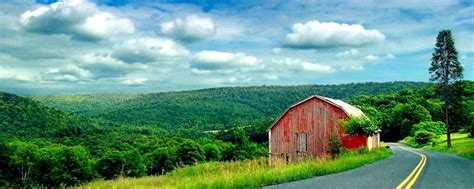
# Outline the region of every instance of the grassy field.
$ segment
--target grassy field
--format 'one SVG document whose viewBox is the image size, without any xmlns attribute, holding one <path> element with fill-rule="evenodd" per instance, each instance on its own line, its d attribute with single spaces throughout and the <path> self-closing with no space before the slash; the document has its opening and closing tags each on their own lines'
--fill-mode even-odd
<svg viewBox="0 0 474 189">
<path fill-rule="evenodd" d="M 436 151 L 455 154 L 459 156 L 465 157 L 469 159 L 474 159 L 474 138 L 470 138 L 469 139 L 468 134 L 460 133 L 453 133 L 452 135 L 451 133 L 452 144 L 452 148 L 446 148 L 446 135 L 441 136 L 434 146 L 426 146 L 422 148 L 426 150 Z"/>
<path fill-rule="evenodd" d="M 368 152 L 364 150 L 348 151 L 336 159 L 318 160 L 307 161 L 302 163 L 296 164 L 276 166 L 269 166 L 266 158 L 254 160 L 227 162 L 211 162 L 199 164 L 193 166 L 177 169 L 163 176 L 151 176 L 140 178 L 123 178 L 115 180 L 105 181 L 101 180 L 86 184 L 82 188 L 181 188 L 253 188 L 292 181 L 339 172 L 359 167 L 389 157 L 392 153 L 389 149 L 383 148 Z"/>
</svg>

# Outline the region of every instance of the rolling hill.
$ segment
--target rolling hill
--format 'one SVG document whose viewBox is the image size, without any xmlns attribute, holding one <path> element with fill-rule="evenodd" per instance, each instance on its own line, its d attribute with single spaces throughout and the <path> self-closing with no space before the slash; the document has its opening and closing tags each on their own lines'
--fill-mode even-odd
<svg viewBox="0 0 474 189">
<path fill-rule="evenodd" d="M 399 91 L 405 88 L 424 88 L 432 85 L 428 83 L 418 82 L 397 82 L 375 83 L 366 83 L 330 85 L 271 86 L 237 87 L 216 88 L 188 91 L 142 94 L 102 94 L 59 96 L 34 96 L 33 99 L 56 108 L 83 116 L 108 120 L 123 124 L 152 125 L 164 128 L 181 128 L 222 129 L 248 124 L 263 118 L 276 116 L 290 105 L 313 94 L 344 100 L 363 95 L 374 95 Z"/>
</svg>

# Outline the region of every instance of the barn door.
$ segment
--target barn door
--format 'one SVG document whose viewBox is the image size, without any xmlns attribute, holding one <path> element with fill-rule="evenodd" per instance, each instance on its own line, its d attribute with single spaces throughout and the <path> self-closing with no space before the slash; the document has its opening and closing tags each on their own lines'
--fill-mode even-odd
<svg viewBox="0 0 474 189">
<path fill-rule="evenodd" d="M 297 144 L 298 144 L 297 146 L 298 152 L 306 152 L 307 150 L 307 134 L 305 133 L 298 133 L 297 136 L 298 140 Z"/>
</svg>

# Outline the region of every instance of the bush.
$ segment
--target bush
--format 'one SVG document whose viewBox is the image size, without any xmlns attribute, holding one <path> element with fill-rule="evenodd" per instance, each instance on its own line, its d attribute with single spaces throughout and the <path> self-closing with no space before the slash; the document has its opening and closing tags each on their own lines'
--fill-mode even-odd
<svg viewBox="0 0 474 189">
<path fill-rule="evenodd" d="M 435 121 L 424 121 L 414 125 L 413 126 L 411 130 L 411 136 L 414 136 L 416 132 L 421 131 L 428 131 L 436 134 L 437 135 L 442 135 L 446 133 L 446 130 L 445 125 L 443 122 L 439 121 L 433 122 Z"/>
<path fill-rule="evenodd" d="M 353 135 L 360 135 L 371 136 L 375 134 L 380 128 L 371 120 L 364 116 L 360 116 L 362 117 L 350 117 L 349 120 L 340 120 L 339 123 L 344 129 L 346 133 Z"/>
<path fill-rule="evenodd" d="M 423 145 L 427 144 L 435 139 L 437 135 L 434 133 L 429 131 L 425 131 L 424 130 L 420 131 L 417 131 L 415 134 L 415 140 L 419 145 Z"/>
<path fill-rule="evenodd" d="M 333 133 L 330 137 L 329 139 L 329 143 L 331 148 L 329 149 L 332 151 L 330 151 L 333 156 L 336 156 L 340 154 L 343 149 L 343 147 L 341 142 L 337 133 Z"/>
</svg>

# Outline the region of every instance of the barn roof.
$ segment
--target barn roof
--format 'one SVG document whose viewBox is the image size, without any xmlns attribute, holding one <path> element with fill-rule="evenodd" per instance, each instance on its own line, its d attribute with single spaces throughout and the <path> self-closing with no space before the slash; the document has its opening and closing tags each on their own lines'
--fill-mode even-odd
<svg viewBox="0 0 474 189">
<path fill-rule="evenodd" d="M 334 99 L 317 95 L 313 95 L 291 106 L 287 109 L 285 111 L 267 130 L 268 131 L 291 109 L 301 104 L 314 98 L 318 98 L 319 99 L 335 106 L 339 108 L 344 111 L 346 115 L 359 117 L 360 116 L 365 116 L 365 114 L 359 109 L 343 101 L 338 99 Z"/>
</svg>

